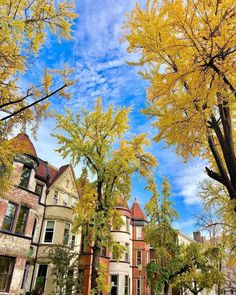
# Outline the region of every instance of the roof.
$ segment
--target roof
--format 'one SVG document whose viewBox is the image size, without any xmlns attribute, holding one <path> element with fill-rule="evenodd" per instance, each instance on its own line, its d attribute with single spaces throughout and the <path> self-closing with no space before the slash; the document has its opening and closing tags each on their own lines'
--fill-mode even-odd
<svg viewBox="0 0 236 295">
<path fill-rule="evenodd" d="M 35 148 L 33 144 L 29 138 L 27 134 L 19 133 L 21 134 L 19 134 L 14 138 L 16 139 L 22 144 L 24 148 L 26 153 L 33 156 L 37 158 L 37 154 Z"/>
<path fill-rule="evenodd" d="M 51 166 L 48 167 L 50 179 L 49 180 L 49 185 L 52 185 L 65 171 L 65 170 L 71 165 L 67 164 L 62 166 L 59 168 L 59 170 Z"/>
<path fill-rule="evenodd" d="M 135 220 L 139 220 L 143 221 L 148 222 L 147 218 L 144 213 L 139 204 L 137 199 L 135 197 L 135 200 L 130 209 L 131 215 L 131 217 Z"/>
</svg>

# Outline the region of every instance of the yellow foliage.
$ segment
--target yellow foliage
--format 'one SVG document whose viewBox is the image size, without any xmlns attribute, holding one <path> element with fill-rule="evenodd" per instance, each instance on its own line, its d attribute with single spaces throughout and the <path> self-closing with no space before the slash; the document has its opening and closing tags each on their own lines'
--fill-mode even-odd
<svg viewBox="0 0 236 295">
<path fill-rule="evenodd" d="M 144 10 L 138 4 L 129 16 L 126 25 L 127 32 L 126 37 L 129 43 L 128 51 L 137 53 L 138 61 L 130 64 L 141 66 L 141 76 L 150 81 L 150 86 L 147 90 L 147 99 L 149 103 L 145 113 L 156 120 L 153 124 L 158 130 L 155 141 L 164 140 L 168 146 L 173 145 L 178 153 L 186 160 L 191 156 L 200 156 L 209 160 L 215 172 L 207 170 L 209 176 L 226 185 L 231 197 L 236 199 L 236 179 L 234 179 L 235 171 L 230 165 L 235 166 L 236 162 L 235 151 L 235 128 L 231 127 L 235 121 L 236 76 L 235 72 L 236 60 L 236 6 L 234 0 L 226 0 L 222 1 L 214 0 L 187 0 L 165 1 L 149 0 Z"/>
<path fill-rule="evenodd" d="M 33 1 L 29 0 L 0 0 L 0 53 L 0 111 L 1 115 L 0 120 L 0 151 L 0 162 L 7 166 L 10 172 L 9 162 L 5 160 L 10 157 L 10 151 L 12 152 L 11 159 L 14 157 L 14 150 L 6 148 L 6 140 L 11 136 L 14 129 L 20 129 L 24 131 L 28 125 L 34 135 L 40 121 L 44 117 L 48 116 L 49 101 L 47 99 L 54 95 L 57 95 L 68 98 L 69 94 L 64 89 L 73 84 L 70 78 L 71 71 L 65 64 L 64 69 L 56 71 L 51 71 L 46 68 L 45 75 L 34 85 L 29 85 L 23 89 L 21 80 L 21 76 L 29 70 L 33 71 L 33 67 L 32 58 L 36 57 L 40 49 L 44 44 L 50 32 L 55 34 L 60 38 L 62 37 L 67 39 L 71 37 L 71 26 L 76 15 L 73 11 L 74 5 L 72 1 L 37 0 Z M 6 186 L 1 179 L 0 189 Z"/>
<path fill-rule="evenodd" d="M 235 31 L 236 25 L 234 14 L 236 10 L 234 1 L 210 1 L 206 0 L 196 1 L 148 1 L 145 11 L 137 5 L 132 12 L 126 25 L 130 31 L 127 37 L 130 52 L 138 51 L 140 57 L 137 63 L 148 66 L 142 72 L 143 77 L 151 81 L 151 85 L 147 92 L 147 98 L 151 105 L 146 112 L 159 119 L 153 124 L 160 130 L 156 140 L 165 139 L 168 145 L 177 145 L 177 152 L 186 158 L 190 155 L 201 155 L 206 144 L 206 123 L 217 104 L 216 92 L 220 90 L 223 96 L 233 103 L 235 99 L 229 85 L 225 83 L 224 77 L 229 77 L 231 85 L 235 85 L 236 79 L 235 73 L 236 41 Z M 220 69 L 220 75 L 211 66 L 211 61 Z"/>
</svg>

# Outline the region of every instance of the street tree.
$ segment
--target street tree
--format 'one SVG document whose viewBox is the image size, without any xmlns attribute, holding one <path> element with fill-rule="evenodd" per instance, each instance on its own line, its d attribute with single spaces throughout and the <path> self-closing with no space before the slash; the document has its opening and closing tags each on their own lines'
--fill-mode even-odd
<svg viewBox="0 0 236 295">
<path fill-rule="evenodd" d="M 98 292 L 102 289 L 100 282 L 105 281 L 98 276 L 105 273 L 104 266 L 99 263 L 100 252 L 102 247 L 107 247 L 119 253 L 124 249 L 119 244 L 112 240 L 112 236 L 110 230 L 111 225 L 115 227 L 122 225 L 122 221 L 115 207 L 121 199 L 125 204 L 130 197 L 131 183 L 131 177 L 133 173 L 137 173 L 142 177 L 149 177 L 152 169 L 156 164 L 155 158 L 143 149 L 149 144 L 145 134 L 136 135 L 129 139 L 125 139 L 124 136 L 128 128 L 128 115 L 130 110 L 126 108 L 122 108 L 116 111 L 111 104 L 105 111 L 102 107 L 102 100 L 98 98 L 92 111 L 83 108 L 81 112 L 75 115 L 69 111 L 65 114 L 61 115 L 57 115 L 57 130 L 63 132 L 53 135 L 57 138 L 59 146 L 58 152 L 64 157 L 70 156 L 75 165 L 82 162 L 94 180 L 92 187 L 84 185 L 82 190 L 83 192 L 78 202 L 75 212 L 75 228 L 82 227 L 87 229 L 88 244 L 92 249 L 92 263 L 91 288 L 93 292 Z"/>
<path fill-rule="evenodd" d="M 59 38 L 70 38 L 72 22 L 76 15 L 73 11 L 74 7 L 73 2 L 68 1 L 40 0 L 0 0 L 0 66 L 0 166 L 3 171 L 1 175 L 0 186 L 4 191 L 8 186 L 8 176 L 12 169 L 13 157 L 18 153 L 23 152 L 20 142 L 12 141 L 8 140 L 16 130 L 25 130 L 27 125 L 34 135 L 41 118 L 48 116 L 49 98 L 53 97 L 62 98 L 69 98 L 68 87 L 74 83 L 70 79 L 72 70 L 65 65 L 63 69 L 45 69 L 43 76 L 33 79 L 26 83 L 27 78 L 26 73 L 37 71 L 35 61 L 41 48 L 43 48 L 47 39 L 51 34 L 55 34 Z"/>
<path fill-rule="evenodd" d="M 49 254 L 49 260 L 51 273 L 53 276 L 53 280 L 56 286 L 56 294 L 63 295 L 71 294 L 73 290 L 73 294 L 77 294 L 78 283 L 78 279 L 75 274 L 78 268 L 78 254 L 72 251 L 68 246 L 60 245 L 55 245 L 50 249 Z"/>
<path fill-rule="evenodd" d="M 187 0 L 167 1 L 149 0 L 144 9 L 137 4 L 135 8 L 130 14 L 126 24 L 127 31 L 126 38 L 129 44 L 128 51 L 136 53 L 138 60 L 130 64 L 142 66 L 141 76 L 151 82 L 147 92 L 148 105 L 145 113 L 156 120 L 153 124 L 158 130 L 155 141 L 164 140 L 168 146 L 174 146 L 177 153 L 187 160 L 191 157 L 201 157 L 208 160 L 210 166 L 205 168 L 208 176 L 226 187 L 230 199 L 236 202 L 236 167 L 235 144 L 235 129 L 236 77 L 235 70 L 236 48 L 236 37 L 235 33 L 236 25 L 236 8 L 235 1 L 231 0 L 220 1 L 216 0 L 211 1 L 205 0 Z"/>
<path fill-rule="evenodd" d="M 192 243 L 182 249 L 182 267 L 187 266 L 186 270 L 180 273 L 175 277 L 173 282 L 173 286 L 189 291 L 195 295 L 199 294 L 204 290 L 210 291 L 216 284 L 222 284 L 224 281 L 224 276 L 218 268 L 218 261 L 222 259 L 223 253 L 220 247 L 205 247 L 204 245 L 196 243 Z"/>
<path fill-rule="evenodd" d="M 147 275 L 148 283 L 151 284 L 155 294 L 162 294 L 160 293 L 168 294 L 170 284 L 172 280 L 180 271 L 179 264 L 180 247 L 178 244 L 178 232 L 173 228 L 172 224 L 176 219 L 178 215 L 176 210 L 173 207 L 173 203 L 170 199 L 170 186 L 166 178 L 164 179 L 162 185 L 162 194 L 159 195 L 154 179 L 150 178 L 147 188 L 152 194 L 150 200 L 145 207 L 146 212 L 150 222 L 145 226 L 145 241 L 150 244 L 154 248 L 155 262 L 151 262 L 147 264 Z"/>
<path fill-rule="evenodd" d="M 235 247 L 236 241 L 236 220 L 232 210 L 233 205 L 229 198 L 227 190 L 223 185 L 207 180 L 201 182 L 199 195 L 203 203 L 203 212 L 197 216 L 197 223 L 201 231 L 207 231 L 209 238 L 209 244 L 220 247 L 224 250 L 225 255 L 218 265 L 219 270 L 223 273 L 225 280 L 224 285 L 218 284 L 218 294 L 221 294 L 223 290 L 236 290 L 236 282 L 235 278 L 236 268 L 236 251 Z"/>
</svg>

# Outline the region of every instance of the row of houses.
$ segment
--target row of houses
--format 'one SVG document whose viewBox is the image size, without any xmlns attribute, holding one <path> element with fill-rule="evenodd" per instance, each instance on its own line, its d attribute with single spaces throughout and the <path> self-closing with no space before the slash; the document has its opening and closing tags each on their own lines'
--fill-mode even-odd
<svg viewBox="0 0 236 295">
<path fill-rule="evenodd" d="M 91 250 L 83 246 L 83 237 L 79 231 L 75 235 L 72 231 L 73 217 L 73 210 L 78 199 L 74 172 L 71 165 L 66 165 L 57 169 L 38 157 L 35 148 L 27 135 L 21 134 L 17 136 L 27 149 L 27 154 L 22 155 L 15 158 L 11 189 L 0 198 L 0 294 L 25 294 L 33 290 L 38 277 L 44 278 L 43 286 L 45 295 L 57 293 L 48 258 L 48 254 L 51 248 L 57 244 L 63 244 L 76 253 L 80 253 L 78 267 L 79 276 L 82 281 L 82 295 L 90 294 L 90 286 L 92 255 Z M 121 214 L 125 224 L 120 229 L 111 229 L 114 239 L 125 246 L 126 250 L 118 263 L 114 253 L 109 253 L 109 249 L 103 248 L 100 257 L 101 261 L 109 266 L 111 288 L 110 295 L 151 295 L 151 290 L 146 284 L 146 273 L 145 268 L 147 263 L 154 258 L 152 249 L 144 241 L 143 227 L 147 224 L 147 219 L 136 199 L 130 209 L 121 205 L 117 207 Z M 189 243 L 194 240 L 180 232 L 179 239 L 184 243 Z"/>
</svg>

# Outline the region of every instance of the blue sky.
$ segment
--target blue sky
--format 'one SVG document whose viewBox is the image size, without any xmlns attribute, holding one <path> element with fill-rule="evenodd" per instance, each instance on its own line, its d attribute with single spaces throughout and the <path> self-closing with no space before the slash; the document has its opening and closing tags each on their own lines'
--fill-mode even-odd
<svg viewBox="0 0 236 295">
<path fill-rule="evenodd" d="M 41 73 L 46 66 L 53 68 L 62 68 L 65 61 L 75 68 L 74 76 L 79 81 L 73 89 L 73 98 L 69 101 L 52 99 L 52 107 L 58 111 L 62 111 L 64 106 L 76 110 L 82 106 L 91 107 L 98 96 L 102 96 L 105 107 L 111 103 L 117 106 L 131 106 L 132 110 L 130 115 L 131 133 L 147 132 L 150 138 L 157 132 L 151 127 L 149 119 L 140 113 L 145 104 L 147 82 L 142 80 L 138 73 L 138 69 L 127 65 L 126 61 L 136 58 L 126 52 L 127 44 L 119 42 L 122 36 L 125 15 L 136 5 L 134 0 L 82 0 L 76 2 L 76 10 L 79 16 L 74 25 L 73 39 L 68 41 L 61 40 L 59 44 L 55 37 L 50 35 L 45 46 L 40 52 L 39 56 L 34 61 L 25 78 L 33 80 Z M 156 175 L 157 181 L 160 185 L 161 176 L 168 177 L 172 186 L 173 199 L 181 218 L 174 224 L 185 233 L 190 234 L 195 226 L 193 216 L 201 211 L 200 201 L 197 196 L 198 184 L 205 176 L 204 171 L 204 163 L 198 159 L 192 159 L 187 163 L 183 163 L 182 159 L 176 156 L 173 148 L 165 148 L 163 143 L 152 143 L 150 150 L 157 158 L 158 164 Z M 39 157 L 43 158 L 58 167 L 68 161 L 64 160 L 54 151 L 57 146 L 56 140 L 50 136 L 55 124 L 52 118 L 42 122 L 38 132 L 37 141 L 34 141 Z M 148 195 L 144 188 L 144 183 L 134 178 L 132 189 L 132 198 L 137 197 L 142 207 L 148 199 Z M 77 166 L 76 171 L 78 177 L 82 168 Z M 144 1 L 137 1 L 143 6 Z"/>
</svg>

